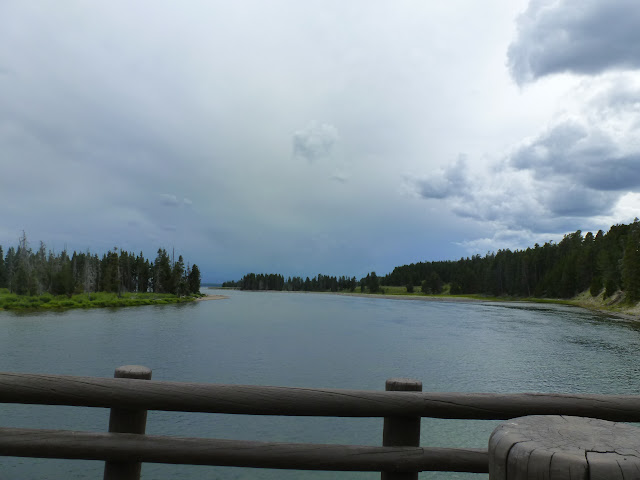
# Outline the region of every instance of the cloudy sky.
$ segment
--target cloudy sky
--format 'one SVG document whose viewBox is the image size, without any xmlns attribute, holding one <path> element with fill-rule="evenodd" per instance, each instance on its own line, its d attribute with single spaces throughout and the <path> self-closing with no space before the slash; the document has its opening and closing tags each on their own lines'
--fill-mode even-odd
<svg viewBox="0 0 640 480">
<path fill-rule="evenodd" d="M 636 0 L 472 0 L 431 1 L 325 0 L 150 1 L 0 0 L 0 246 L 16 245 L 23 229 L 35 249 L 41 239 L 52 250 L 87 250 L 100 254 L 115 246 L 154 258 L 158 247 L 172 248 L 200 266 L 205 281 L 236 279 L 250 271 L 298 275 L 387 273 L 395 266 L 418 261 L 452 259 L 502 248 L 520 248 L 558 238 L 574 230 L 593 231 L 640 216 L 640 15 Z"/>
</svg>

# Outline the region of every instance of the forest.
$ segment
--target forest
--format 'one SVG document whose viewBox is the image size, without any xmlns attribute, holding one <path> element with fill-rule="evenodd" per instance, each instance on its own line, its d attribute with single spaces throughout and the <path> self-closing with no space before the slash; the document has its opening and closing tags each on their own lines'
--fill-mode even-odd
<svg viewBox="0 0 640 480">
<path fill-rule="evenodd" d="M 423 262 L 396 267 L 393 271 L 381 279 L 382 285 L 396 285 L 419 284 L 425 279 L 439 278 L 444 283 L 450 283 L 452 294 L 478 293 L 499 296 L 570 298 L 588 289 L 593 296 L 600 294 L 604 288 L 604 298 L 608 297 L 620 289 L 624 291 L 628 301 L 635 302 L 640 301 L 640 223 L 636 218 L 633 223 L 612 226 L 606 234 L 601 230 L 594 235 L 590 232 L 585 235 L 580 231 L 565 235 L 559 243 L 549 242 L 522 250 L 511 251 L 507 249 L 488 253 L 483 257 L 477 255 L 455 261 Z"/>
<path fill-rule="evenodd" d="M 53 295 L 66 295 L 70 297 L 74 294 L 98 292 L 110 292 L 120 294 L 131 292 L 142 292 L 167 293 L 181 296 L 199 293 L 200 283 L 200 273 L 196 264 L 186 266 L 181 255 L 176 262 L 169 255 L 165 249 L 159 249 L 153 262 L 144 258 L 142 252 L 138 255 L 114 248 L 100 257 L 87 251 L 78 253 L 74 251 L 70 256 L 65 249 L 57 254 L 46 249 L 46 245 L 41 241 L 37 250 L 33 251 L 30 247 L 24 231 L 17 247 L 9 247 L 5 256 L 0 244 L 0 288 L 6 288 L 11 293 L 22 295 L 40 295 L 46 293 Z"/>
<path fill-rule="evenodd" d="M 307 276 L 304 280 L 300 277 L 289 277 L 285 280 L 283 276 L 279 274 L 259 274 L 251 273 L 244 276 L 241 280 L 224 282 L 222 287 L 238 288 L 244 290 L 315 291 L 329 291 L 334 292 L 347 290 L 354 291 L 358 285 L 356 277 L 348 277 L 344 276 L 338 277 L 319 274 L 311 279 Z"/>
<path fill-rule="evenodd" d="M 640 302 L 640 221 L 636 218 L 633 223 L 613 225 L 606 233 L 601 230 L 594 234 L 590 232 L 584 235 L 579 231 L 565 235 L 560 242 L 548 242 L 541 246 L 537 244 L 524 250 L 505 250 L 448 261 L 423 262 L 395 267 L 391 273 L 380 277 L 373 272 L 356 282 L 355 277 L 334 277 L 319 275 L 312 280 L 301 281 L 300 277 L 289 278 L 286 282 L 281 275 L 274 274 L 248 275 L 238 282 L 228 282 L 224 285 L 249 290 L 290 290 L 323 291 L 354 290 L 358 286 L 364 291 L 375 293 L 385 286 L 406 286 L 408 293 L 413 292 L 414 286 L 419 286 L 424 293 L 435 294 L 441 293 L 444 285 L 449 284 L 451 294 L 481 294 L 497 296 L 556 298 L 570 298 L 588 289 L 593 296 L 603 293 L 606 298 L 623 289 L 627 302 Z"/>
</svg>

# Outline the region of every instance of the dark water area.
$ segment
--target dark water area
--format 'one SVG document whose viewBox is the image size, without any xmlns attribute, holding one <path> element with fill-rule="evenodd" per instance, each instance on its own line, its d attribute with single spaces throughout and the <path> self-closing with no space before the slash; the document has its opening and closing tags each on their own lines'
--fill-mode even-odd
<svg viewBox="0 0 640 480">
<path fill-rule="evenodd" d="M 423 381 L 423 391 L 493 392 L 542 392 L 638 394 L 640 383 L 640 327 L 575 307 L 511 303 L 422 302 L 327 295 L 226 291 L 230 299 L 174 305 L 54 313 L 18 314 L 0 311 L 0 371 L 111 377 L 118 365 L 137 364 L 151 367 L 154 380 L 383 390 L 387 377 L 410 377 Z M 149 412 L 147 430 L 149 434 L 272 441 L 381 445 L 383 419 L 351 419 L 239 416 L 165 412 Z M 11 427 L 107 431 L 107 409 L 0 404 L 0 426 Z M 375 479 L 380 474 L 284 471 L 214 467 L 143 464 L 142 479 L 295 479 Z M 102 462 L 0 457 L 0 479 L 93 479 L 102 477 Z M 489 435 L 499 422 L 422 419 L 422 446 L 486 447 Z M 420 479 L 486 479 L 486 475 L 443 473 L 421 473 Z"/>
</svg>

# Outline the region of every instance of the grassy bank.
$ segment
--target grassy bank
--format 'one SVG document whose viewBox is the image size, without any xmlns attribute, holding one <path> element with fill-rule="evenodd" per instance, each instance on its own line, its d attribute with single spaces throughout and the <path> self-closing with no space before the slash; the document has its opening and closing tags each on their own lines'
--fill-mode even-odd
<svg viewBox="0 0 640 480">
<path fill-rule="evenodd" d="M 60 310 L 76 308 L 93 308 L 116 307 L 171 304 L 189 302 L 195 300 L 198 296 L 179 297 L 172 294 L 142 293 L 122 293 L 119 297 L 117 293 L 100 292 L 88 294 L 76 294 L 71 297 L 65 295 L 57 296 L 46 294 L 35 296 L 25 296 L 12 294 L 6 289 L 0 289 L 0 310 Z"/>
<path fill-rule="evenodd" d="M 592 297 L 588 290 L 570 299 L 540 298 L 532 297 L 493 296 L 478 294 L 467 294 L 453 295 L 449 294 L 449 284 L 445 286 L 442 294 L 425 294 L 421 292 L 419 286 L 414 287 L 414 293 L 408 293 L 405 286 L 383 286 L 376 295 L 395 297 L 420 297 L 426 300 L 430 299 L 437 300 L 458 300 L 467 299 L 481 301 L 508 302 L 518 302 L 560 304 L 576 306 L 606 313 L 632 320 L 640 320 L 640 303 L 630 303 L 626 300 L 622 291 L 618 291 L 613 295 L 605 299 L 603 290 L 598 296 Z M 361 295 L 359 289 L 352 294 Z"/>
</svg>

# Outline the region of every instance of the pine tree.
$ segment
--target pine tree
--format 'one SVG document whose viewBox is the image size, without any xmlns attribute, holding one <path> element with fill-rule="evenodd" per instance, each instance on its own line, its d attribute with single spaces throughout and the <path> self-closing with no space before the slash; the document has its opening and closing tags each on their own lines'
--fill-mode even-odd
<svg viewBox="0 0 640 480">
<path fill-rule="evenodd" d="M 182 255 L 179 255 L 178 261 L 174 263 L 172 271 L 172 284 L 174 291 L 170 292 L 181 296 L 187 294 L 187 288 L 186 283 L 184 280 L 185 271 L 184 262 Z"/>
<path fill-rule="evenodd" d="M 379 280 L 375 272 L 371 272 L 368 284 L 370 293 L 376 293 L 379 291 L 380 287 Z"/>
<path fill-rule="evenodd" d="M 37 292 L 37 286 L 36 281 L 32 274 L 31 257 L 31 251 L 28 245 L 26 234 L 24 230 L 19 241 L 19 246 L 16 255 L 16 271 L 14 281 L 15 285 L 14 289 L 17 294 L 22 295 L 30 294 L 34 296 Z"/>
<path fill-rule="evenodd" d="M 635 235 L 631 234 L 626 243 L 622 269 L 622 280 L 627 300 L 634 303 L 640 301 L 640 256 L 639 243 Z"/>
<path fill-rule="evenodd" d="M 7 286 L 7 279 L 5 263 L 3 251 L 1 244 L 0 246 L 0 288 L 6 288 Z"/>
<path fill-rule="evenodd" d="M 153 291 L 156 293 L 170 293 L 173 291 L 172 278 L 172 271 L 169 257 L 165 249 L 158 249 L 157 256 L 155 260 L 153 271 Z"/>
<path fill-rule="evenodd" d="M 187 281 L 188 281 L 188 289 L 190 294 L 200 294 L 200 281 L 201 283 L 200 273 L 199 269 L 195 263 L 191 268 L 191 270 L 189 273 Z"/>
</svg>

